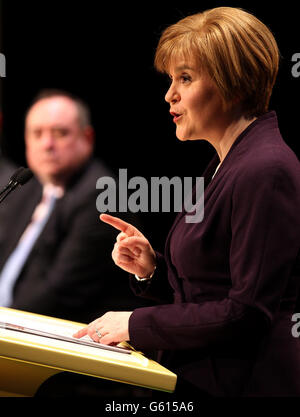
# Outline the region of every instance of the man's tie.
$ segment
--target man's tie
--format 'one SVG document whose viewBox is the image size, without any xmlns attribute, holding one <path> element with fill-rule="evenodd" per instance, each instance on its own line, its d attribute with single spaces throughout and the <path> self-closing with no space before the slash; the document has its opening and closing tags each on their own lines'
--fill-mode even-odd
<svg viewBox="0 0 300 417">
<path fill-rule="evenodd" d="M 54 194 L 47 192 L 47 188 L 44 189 L 43 197 L 40 203 L 36 208 L 33 214 L 31 221 L 25 230 L 16 247 L 7 260 L 0 274 L 0 306 L 7 307 L 11 306 L 12 300 L 13 288 L 16 281 L 31 251 L 33 246 L 43 229 L 52 211 L 55 204 L 56 198 Z"/>
</svg>

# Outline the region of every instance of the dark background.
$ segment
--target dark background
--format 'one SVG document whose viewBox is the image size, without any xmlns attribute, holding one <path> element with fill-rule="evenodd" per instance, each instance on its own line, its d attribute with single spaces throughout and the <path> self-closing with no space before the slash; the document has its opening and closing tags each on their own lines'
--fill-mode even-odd
<svg viewBox="0 0 300 417">
<path fill-rule="evenodd" d="M 118 174 L 119 168 L 128 168 L 128 178 L 138 175 L 148 178 L 152 176 L 200 176 L 214 152 L 213 148 L 206 142 L 181 142 L 176 139 L 174 125 L 168 113 L 168 105 L 163 100 L 168 85 L 166 77 L 156 73 L 153 67 L 154 52 L 161 32 L 165 27 L 192 13 L 219 6 L 229 6 L 240 7 L 254 14 L 270 27 L 276 37 L 282 56 L 279 74 L 270 107 L 277 111 L 281 131 L 288 145 L 300 156 L 299 119 L 300 79 L 292 76 L 292 55 L 300 51 L 300 40 L 298 34 L 298 8 L 296 2 L 228 1 L 197 1 L 123 2 L 91 0 L 79 1 L 25 1 L 2 0 L 2 39 L 1 52 L 6 56 L 6 78 L 0 79 L 2 91 L 3 127 L 1 147 L 3 154 L 11 158 L 17 165 L 25 165 L 23 137 L 24 113 L 34 95 L 42 88 L 62 88 L 81 96 L 90 105 L 97 138 L 96 153 Z M 156 248 L 162 249 L 165 236 L 175 214 L 164 214 L 143 213 L 144 232 Z"/>
</svg>

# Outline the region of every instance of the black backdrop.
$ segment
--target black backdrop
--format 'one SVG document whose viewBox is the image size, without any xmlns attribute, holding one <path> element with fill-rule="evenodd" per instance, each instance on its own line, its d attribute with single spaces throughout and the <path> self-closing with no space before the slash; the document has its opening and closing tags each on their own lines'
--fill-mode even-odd
<svg viewBox="0 0 300 417">
<path fill-rule="evenodd" d="M 39 2 L 30 0 L 25 2 L 9 0 L 2 0 L 2 44 L 1 51 L 6 57 L 6 78 L 0 79 L 3 92 L 2 104 L 4 121 L 1 151 L 19 165 L 24 165 L 23 125 L 24 113 L 34 94 L 42 88 L 62 88 L 79 95 L 89 103 L 97 138 L 96 153 L 118 174 L 119 168 L 128 168 L 128 178 L 135 176 L 199 176 L 214 152 L 208 143 L 198 141 L 182 143 L 175 138 L 175 127 L 168 113 L 168 106 L 164 101 L 164 95 L 167 88 L 167 80 L 153 69 L 153 58 L 156 45 L 163 28 L 189 14 L 218 6 L 233 6 L 243 8 L 253 13 L 271 28 L 278 42 L 282 57 L 280 69 L 270 108 L 277 111 L 283 137 L 300 157 L 300 148 L 298 131 L 299 113 L 300 79 L 292 75 L 292 56 L 300 50 L 300 42 L 298 34 L 298 9 L 295 2 L 268 3 L 260 1 L 197 1 L 123 2 L 91 0 L 79 1 L 56 0 Z M 175 214 L 159 214 L 143 213 L 142 217 L 144 224 L 144 231 L 157 249 L 162 249 L 164 238 Z"/>
</svg>

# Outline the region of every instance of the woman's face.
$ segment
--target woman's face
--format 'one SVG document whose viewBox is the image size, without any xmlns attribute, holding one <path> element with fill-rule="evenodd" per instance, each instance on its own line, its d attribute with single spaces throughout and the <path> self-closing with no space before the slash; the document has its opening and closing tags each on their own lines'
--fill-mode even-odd
<svg viewBox="0 0 300 417">
<path fill-rule="evenodd" d="M 204 73 L 200 73 L 195 64 L 183 61 L 174 61 L 170 68 L 169 75 L 172 81 L 169 89 L 164 99 L 170 104 L 170 112 L 176 125 L 176 135 L 181 141 L 203 139 L 207 140 L 212 139 L 216 136 L 217 132 L 216 130 L 222 126 L 222 119 L 225 115 L 222 105 L 222 100 L 217 88 L 208 75 Z"/>
</svg>

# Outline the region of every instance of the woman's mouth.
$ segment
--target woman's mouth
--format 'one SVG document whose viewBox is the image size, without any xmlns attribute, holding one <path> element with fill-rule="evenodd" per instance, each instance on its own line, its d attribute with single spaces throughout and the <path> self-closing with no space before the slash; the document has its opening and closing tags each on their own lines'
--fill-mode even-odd
<svg viewBox="0 0 300 417">
<path fill-rule="evenodd" d="M 173 117 L 173 122 L 176 123 L 181 119 L 182 115 L 182 114 L 174 112 L 170 112 L 170 113 Z"/>
</svg>

